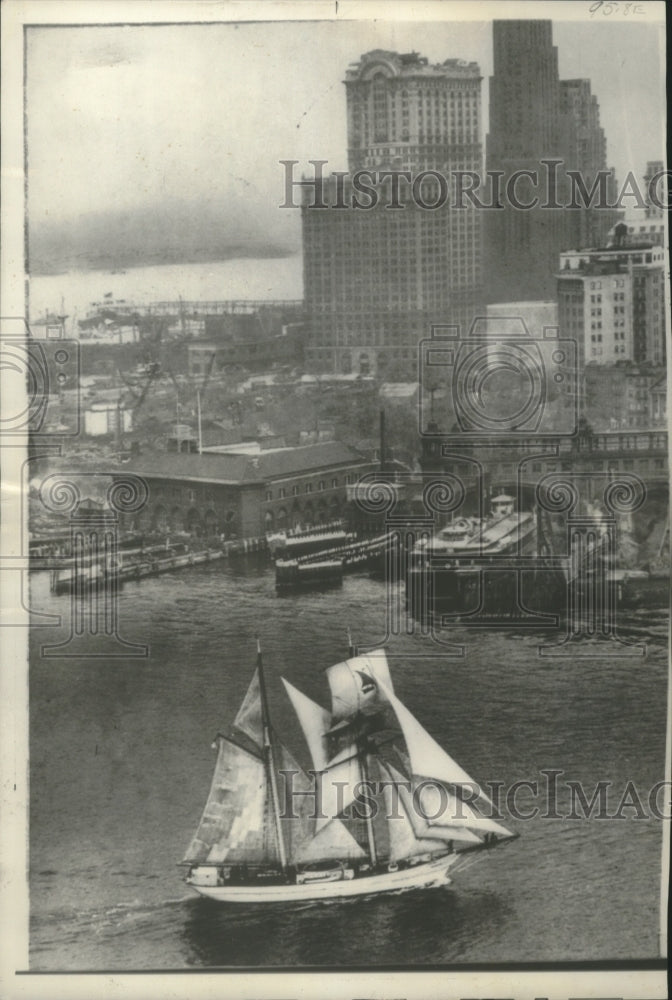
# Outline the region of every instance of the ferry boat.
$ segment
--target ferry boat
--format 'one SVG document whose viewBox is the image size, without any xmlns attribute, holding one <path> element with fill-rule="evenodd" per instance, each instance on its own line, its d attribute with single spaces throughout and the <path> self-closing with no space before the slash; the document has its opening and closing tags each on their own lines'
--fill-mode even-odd
<svg viewBox="0 0 672 1000">
<path fill-rule="evenodd" d="M 283 678 L 284 687 L 311 754 L 313 770 L 305 773 L 278 735 L 270 716 L 261 651 L 259 645 L 256 671 L 229 735 L 218 734 L 212 747 L 218 749 L 214 775 L 202 818 L 185 854 L 186 881 L 197 893 L 225 903 L 261 903 L 335 899 L 443 886 L 450 882 L 448 872 L 464 865 L 468 852 L 492 846 L 515 835 L 485 814 L 492 803 L 483 790 L 431 736 L 396 695 L 383 649 L 361 655 L 351 648 L 349 658 L 326 669 L 331 695 L 331 710 L 323 708 Z M 288 795 L 288 774 L 293 785 Z"/>
<path fill-rule="evenodd" d="M 550 546 L 540 532 L 534 513 L 515 511 L 515 497 L 503 493 L 491 499 L 491 509 L 487 517 L 463 517 L 448 524 L 429 538 L 418 541 L 410 552 L 406 582 L 407 602 L 410 614 L 419 620 L 440 616 L 481 618 L 485 620 L 529 616 L 534 619 L 541 612 L 558 609 L 565 602 L 566 574 L 552 564 Z"/>
</svg>

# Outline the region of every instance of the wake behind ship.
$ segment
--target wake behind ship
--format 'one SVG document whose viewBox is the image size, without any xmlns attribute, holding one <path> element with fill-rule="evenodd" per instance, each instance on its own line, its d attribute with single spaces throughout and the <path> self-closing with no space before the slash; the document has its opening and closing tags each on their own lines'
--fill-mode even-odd
<svg viewBox="0 0 672 1000">
<path fill-rule="evenodd" d="M 254 676 L 229 735 L 218 734 L 215 744 L 218 754 L 212 784 L 201 821 L 182 863 L 189 869 L 185 881 L 201 894 L 226 902 L 267 902 L 348 897 L 447 885 L 448 871 L 462 861 L 466 851 L 485 848 L 514 835 L 484 813 L 489 797 L 429 734 L 395 695 L 385 653 L 381 648 L 366 655 L 355 655 L 325 671 L 331 692 L 331 712 L 324 709 L 283 678 L 283 683 L 311 755 L 312 769 L 306 774 L 280 739 L 271 723 L 261 651 Z"/>
</svg>

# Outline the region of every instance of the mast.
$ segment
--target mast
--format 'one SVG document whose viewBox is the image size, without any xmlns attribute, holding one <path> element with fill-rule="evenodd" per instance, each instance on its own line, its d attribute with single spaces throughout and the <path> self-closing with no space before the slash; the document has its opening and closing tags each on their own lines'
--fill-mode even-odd
<svg viewBox="0 0 672 1000">
<path fill-rule="evenodd" d="M 280 818 L 280 812 L 272 742 L 272 730 L 267 700 L 262 656 L 260 642 L 257 637 L 257 659 L 264 745 L 264 761 L 270 786 L 273 811 L 281 865 L 283 872 L 287 870 L 287 859 L 282 828 Z"/>
<path fill-rule="evenodd" d="M 200 389 L 197 389 L 197 399 L 198 421 L 198 450 L 199 456 L 202 452 L 202 432 L 201 409 L 201 404 Z"/>
<path fill-rule="evenodd" d="M 356 739 L 357 757 L 359 764 L 361 779 L 367 789 L 369 780 L 366 749 L 359 732 Z M 372 865 L 376 866 L 377 860 L 377 854 L 373 826 L 373 818 L 367 813 L 365 819 L 370 860 Z M 349 658 L 355 658 L 358 654 L 357 647 L 353 644 L 349 625 L 347 631 L 349 650 Z"/>
</svg>

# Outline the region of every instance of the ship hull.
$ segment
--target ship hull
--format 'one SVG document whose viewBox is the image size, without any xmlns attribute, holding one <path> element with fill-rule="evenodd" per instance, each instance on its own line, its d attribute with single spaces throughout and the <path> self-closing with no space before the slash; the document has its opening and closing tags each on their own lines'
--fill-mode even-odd
<svg viewBox="0 0 672 1000">
<path fill-rule="evenodd" d="M 286 902 L 346 898 L 445 886 L 450 883 L 447 872 L 458 859 L 458 855 L 453 854 L 432 861 L 396 871 L 357 877 L 351 880 L 325 881 L 302 884 L 246 885 L 199 885 L 191 878 L 187 879 L 188 884 L 202 895 L 221 902 L 254 903 Z"/>
<path fill-rule="evenodd" d="M 540 568 L 532 571 L 528 566 L 519 570 L 504 565 L 474 569 L 465 567 L 433 567 L 429 580 L 422 570 L 410 570 L 406 580 L 407 609 L 417 621 L 440 620 L 445 616 L 449 620 L 473 619 L 484 621 L 511 620 L 537 620 L 540 615 L 562 613 L 567 601 L 567 584 L 564 574 L 560 570 Z"/>
</svg>

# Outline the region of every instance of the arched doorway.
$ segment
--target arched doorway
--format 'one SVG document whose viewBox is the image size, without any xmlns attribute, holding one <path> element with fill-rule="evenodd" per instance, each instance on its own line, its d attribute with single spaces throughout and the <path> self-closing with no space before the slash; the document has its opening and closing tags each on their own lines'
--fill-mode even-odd
<svg viewBox="0 0 672 1000">
<path fill-rule="evenodd" d="M 181 509 L 175 505 L 170 512 L 169 523 L 170 530 L 175 531 L 179 531 L 183 523 L 183 517 Z"/>
<path fill-rule="evenodd" d="M 165 532 L 168 528 L 168 517 L 166 507 L 160 504 L 159 503 L 154 510 L 152 522 L 152 529 L 161 532 Z"/>
<path fill-rule="evenodd" d="M 188 512 L 185 521 L 185 530 L 189 533 L 198 536 L 202 535 L 202 528 L 200 514 L 195 508 L 191 508 Z"/>
<path fill-rule="evenodd" d="M 288 525 L 288 513 L 286 507 L 282 507 L 278 510 L 277 517 L 277 529 L 286 529 Z"/>
<path fill-rule="evenodd" d="M 304 518 L 306 526 L 311 526 L 314 524 L 315 520 L 312 501 L 308 500 L 305 504 L 304 513 Z"/>
<path fill-rule="evenodd" d="M 236 511 L 232 509 L 227 509 L 224 514 L 224 532 L 227 539 L 238 538 L 238 527 Z"/>
<path fill-rule="evenodd" d="M 215 536 L 218 532 L 218 521 L 217 516 L 214 510 L 208 509 L 204 516 L 204 531 L 207 536 Z"/>
</svg>

